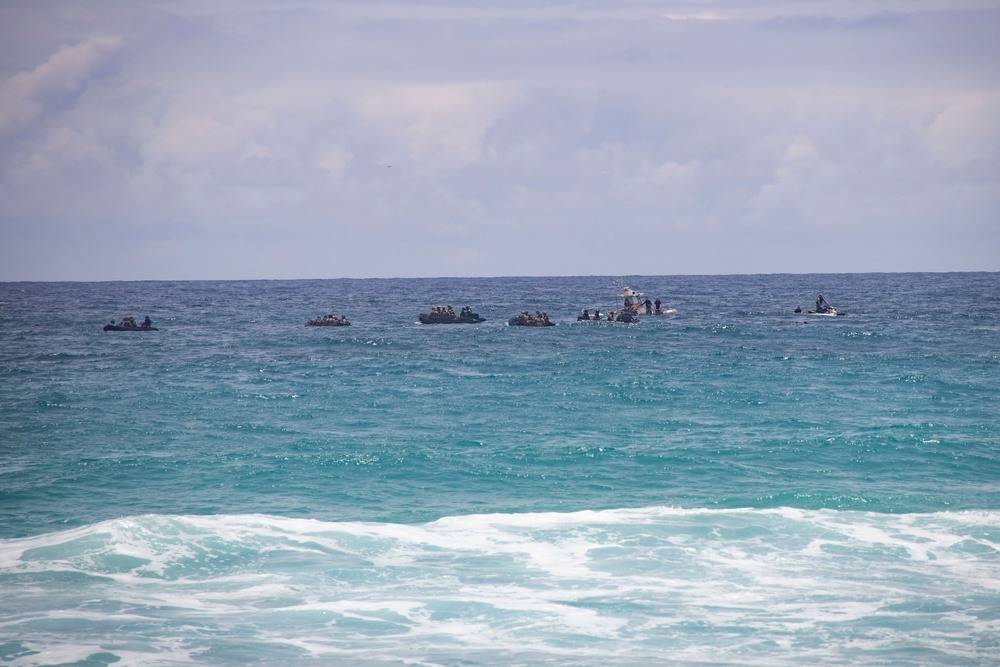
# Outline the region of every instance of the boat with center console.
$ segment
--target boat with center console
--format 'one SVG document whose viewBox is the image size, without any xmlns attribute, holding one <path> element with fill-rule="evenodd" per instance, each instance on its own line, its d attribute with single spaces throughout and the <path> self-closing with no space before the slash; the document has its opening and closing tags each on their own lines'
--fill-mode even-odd
<svg viewBox="0 0 1000 667">
<path fill-rule="evenodd" d="M 677 310 L 663 303 L 659 297 L 652 302 L 647 295 L 615 280 L 614 283 L 620 290 L 617 296 L 622 304 L 622 310 L 629 312 L 634 316 L 640 317 L 645 316 L 673 316 L 678 314 Z"/>
</svg>

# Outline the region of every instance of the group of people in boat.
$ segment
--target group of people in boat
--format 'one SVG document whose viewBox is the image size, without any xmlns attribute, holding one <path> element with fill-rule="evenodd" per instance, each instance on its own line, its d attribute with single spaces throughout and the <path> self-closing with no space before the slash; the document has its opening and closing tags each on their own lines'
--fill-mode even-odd
<svg viewBox="0 0 1000 667">
<path fill-rule="evenodd" d="M 478 323 L 485 321 L 478 313 L 474 312 L 470 306 L 465 305 L 457 315 L 454 309 L 450 304 L 446 306 L 436 306 L 432 307 L 429 314 L 425 313 L 421 313 L 418 317 L 418 321 L 423 324 L 436 324 L 459 323 L 469 324 Z"/>
<path fill-rule="evenodd" d="M 134 316 L 124 316 L 117 325 L 113 317 L 105 329 L 152 329 L 152 323 L 148 315 L 147 315 L 141 323 L 137 323 Z"/>
<path fill-rule="evenodd" d="M 600 309 L 584 309 L 576 321 L 613 322 L 631 323 L 637 321 L 636 316 L 641 314 L 654 315 L 663 313 L 663 304 L 658 296 L 653 302 L 647 296 L 643 302 L 629 294 L 624 300 L 624 308 L 617 310 L 609 310 L 604 316 Z M 445 306 L 432 306 L 429 316 L 425 315 L 420 316 L 421 321 L 456 321 L 469 320 L 475 322 L 485 321 L 467 305 L 461 308 L 458 315 L 450 304 Z M 545 311 L 536 310 L 533 316 L 526 309 L 508 321 L 509 326 L 554 326 Z M 123 317 L 117 324 L 113 318 L 104 330 L 155 330 L 148 315 L 138 324 L 134 316 Z M 351 326 L 345 315 L 336 316 L 327 314 L 308 321 L 305 326 Z M 827 302 L 822 293 L 818 293 L 815 309 L 808 312 L 819 314 L 842 314 Z M 800 315 L 803 311 L 802 307 L 796 307 L 794 312 Z M 672 313 L 677 311 L 666 311 Z"/>
<path fill-rule="evenodd" d="M 599 321 L 613 322 L 632 323 L 636 321 L 636 317 L 633 310 L 620 309 L 619 311 L 609 310 L 606 317 L 602 319 L 601 310 L 595 309 L 592 315 L 589 309 L 584 309 L 581 315 L 577 317 L 577 321 L 590 321 L 601 322 Z"/>
<path fill-rule="evenodd" d="M 554 326 L 554 323 L 550 321 L 546 312 L 537 310 L 535 311 L 535 315 L 530 315 L 527 310 L 522 310 L 520 314 L 508 320 L 508 325 L 515 326 Z"/>
<path fill-rule="evenodd" d="M 452 305 L 449 304 L 445 306 L 434 306 L 431 308 L 430 315 L 434 317 L 449 318 L 455 318 L 456 314 Z M 470 306 L 466 305 L 460 309 L 460 313 L 457 317 L 463 318 L 472 317 L 475 315 Z"/>
<path fill-rule="evenodd" d="M 311 320 L 306 323 L 306 326 L 351 326 L 345 315 L 341 315 L 339 318 L 331 314 L 319 316 L 314 320 Z"/>
<path fill-rule="evenodd" d="M 624 306 L 623 310 L 636 314 L 655 315 L 659 315 L 663 313 L 661 300 L 658 296 L 653 302 L 647 296 L 643 302 L 630 296 L 626 296 L 624 300 Z"/>
</svg>

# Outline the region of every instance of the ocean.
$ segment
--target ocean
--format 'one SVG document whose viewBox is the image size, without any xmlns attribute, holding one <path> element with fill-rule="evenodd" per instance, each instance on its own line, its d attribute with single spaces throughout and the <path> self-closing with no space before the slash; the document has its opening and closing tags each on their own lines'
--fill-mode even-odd
<svg viewBox="0 0 1000 667">
<path fill-rule="evenodd" d="M 995 273 L 715 276 L 627 276 L 618 280 L 680 311 L 676 317 L 642 317 L 637 324 L 576 322 L 581 308 L 613 308 L 617 289 L 610 277 L 174 282 L 0 283 L 0 665 L 420 665 L 995 665 L 1000 651 L 1000 277 Z M 487 320 L 474 325 L 420 325 L 416 315 L 443 304 L 470 305 Z M 156 332 L 103 332 L 104 323 L 128 315 L 151 317 Z M 556 327 L 507 327 L 510 316 L 544 309 Z M 821 317 L 793 313 L 813 306 L 818 292 L 847 316 Z M 305 321 L 326 313 L 348 316 L 351 327 L 304 327 Z"/>
</svg>

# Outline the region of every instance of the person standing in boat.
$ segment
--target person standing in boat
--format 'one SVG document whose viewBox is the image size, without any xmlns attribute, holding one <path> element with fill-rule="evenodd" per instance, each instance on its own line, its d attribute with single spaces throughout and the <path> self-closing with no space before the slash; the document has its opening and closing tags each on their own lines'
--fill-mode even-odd
<svg viewBox="0 0 1000 667">
<path fill-rule="evenodd" d="M 654 303 L 654 311 L 657 315 L 661 313 L 661 307 L 662 303 L 660 298 L 658 296 Z"/>
<path fill-rule="evenodd" d="M 647 315 L 651 315 L 652 313 L 651 308 L 653 304 L 652 303 L 647 297 L 644 302 L 643 304 L 645 308 L 645 314 Z"/>
</svg>

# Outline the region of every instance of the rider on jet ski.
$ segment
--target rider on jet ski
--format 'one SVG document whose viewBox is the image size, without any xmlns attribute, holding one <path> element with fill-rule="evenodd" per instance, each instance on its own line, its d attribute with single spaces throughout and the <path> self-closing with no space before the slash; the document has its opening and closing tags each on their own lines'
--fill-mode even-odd
<svg viewBox="0 0 1000 667">
<path fill-rule="evenodd" d="M 826 313 L 832 311 L 833 307 L 826 301 L 821 293 L 817 296 L 815 311 L 818 313 Z"/>
</svg>

